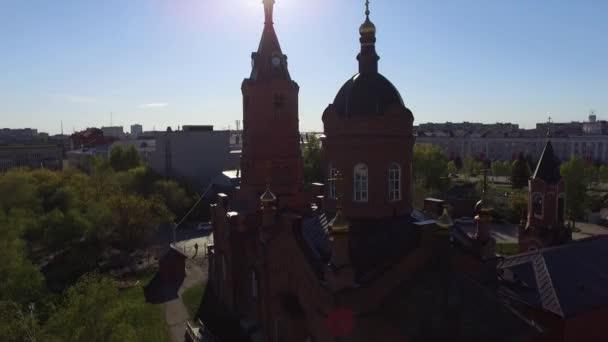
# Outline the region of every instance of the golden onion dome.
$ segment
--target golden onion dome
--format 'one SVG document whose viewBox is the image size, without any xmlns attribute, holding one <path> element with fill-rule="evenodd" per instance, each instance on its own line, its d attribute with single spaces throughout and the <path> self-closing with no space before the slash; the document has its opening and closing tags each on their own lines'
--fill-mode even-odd
<svg viewBox="0 0 608 342">
<path fill-rule="evenodd" d="M 360 35 L 364 36 L 367 35 L 375 35 L 376 31 L 376 27 L 375 26 L 369 19 L 369 17 L 367 17 L 365 21 L 360 27 L 359 29 Z"/>
</svg>

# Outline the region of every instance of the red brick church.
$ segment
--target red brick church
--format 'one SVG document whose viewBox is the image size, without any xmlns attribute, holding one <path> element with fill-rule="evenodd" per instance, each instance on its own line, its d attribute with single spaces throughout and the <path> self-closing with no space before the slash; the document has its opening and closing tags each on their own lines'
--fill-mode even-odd
<svg viewBox="0 0 608 342">
<path fill-rule="evenodd" d="M 252 72 L 242 83 L 244 128 L 241 167 L 241 184 L 233 192 L 220 194 L 211 209 L 214 228 L 214 245 L 209 247 L 209 283 L 199 316 L 211 330 L 224 341 L 442 341 L 447 339 L 469 341 L 527 341 L 542 334 L 542 330 L 532 319 L 518 313 L 511 301 L 500 295 L 502 286 L 497 270 L 499 260 L 493 250 L 495 243 L 488 233 L 490 211 L 481 200 L 478 206 L 477 233 L 472 238 L 452 224 L 447 212 L 435 222 L 427 220 L 412 212 L 413 114 L 405 105 L 400 93 L 379 71 L 379 57 L 375 49 L 376 28 L 371 19 L 367 1 L 364 21 L 359 30 L 358 72 L 346 81 L 322 116 L 325 135 L 323 147 L 327 168 L 326 184 L 304 187 L 298 123 L 298 84 L 291 78 L 286 56 L 281 49 L 273 24 L 274 0 L 264 0 L 265 22 L 258 50 L 252 54 Z"/>
</svg>

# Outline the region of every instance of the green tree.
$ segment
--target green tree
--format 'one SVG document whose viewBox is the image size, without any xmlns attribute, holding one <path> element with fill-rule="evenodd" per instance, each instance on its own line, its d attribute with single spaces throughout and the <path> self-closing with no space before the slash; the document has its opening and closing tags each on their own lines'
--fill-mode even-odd
<svg viewBox="0 0 608 342">
<path fill-rule="evenodd" d="M 21 305 L 26 305 L 39 298 L 43 289 L 43 278 L 39 271 L 29 260 L 26 256 L 25 245 L 20 236 L 30 218 L 21 216 L 27 212 L 22 210 L 11 210 L 11 212 L 7 215 L 0 211 L 0 261 L 0 300 L 10 300 Z"/>
<path fill-rule="evenodd" d="M 130 146 L 126 148 L 120 145 L 119 145 L 112 148 L 109 158 L 109 162 L 112 168 L 116 171 L 124 171 L 132 169 L 143 165 L 143 163 L 139 153 L 134 146 Z"/>
<path fill-rule="evenodd" d="M 153 183 L 153 193 L 161 197 L 169 210 L 177 217 L 182 217 L 188 210 L 192 203 L 192 199 L 187 194 L 184 188 L 181 187 L 177 182 L 170 180 L 159 180 Z"/>
<path fill-rule="evenodd" d="M 314 134 L 309 134 L 307 141 L 304 145 L 302 153 L 304 170 L 303 170 L 305 183 L 322 182 L 325 178 L 325 173 L 323 169 L 321 143 L 320 139 Z"/>
<path fill-rule="evenodd" d="M 113 280 L 93 274 L 83 276 L 73 287 L 68 290 L 63 304 L 44 326 L 44 332 L 48 341 L 72 341 L 76 342 L 95 341 L 141 341 L 141 327 L 137 326 L 138 316 L 143 314 L 144 309 L 143 304 L 125 303 L 121 302 L 116 284 Z"/>
<path fill-rule="evenodd" d="M 581 157 L 574 155 L 569 161 L 562 164 L 560 168 L 560 171 L 565 183 L 567 209 L 568 217 L 572 220 L 581 218 L 584 214 L 587 207 L 588 201 L 587 188 L 591 180 L 592 170 L 591 168 L 585 165 L 585 163 Z"/>
<path fill-rule="evenodd" d="M 439 147 L 429 144 L 417 144 L 414 146 L 413 161 L 413 169 L 414 179 L 420 181 L 422 186 L 428 189 L 435 190 L 442 189 L 447 184 L 448 164 L 447 158 Z"/>
<path fill-rule="evenodd" d="M 452 174 L 456 174 L 458 171 L 458 169 L 455 162 L 453 161 L 449 161 L 447 165 L 447 167 L 448 173 Z"/>
<path fill-rule="evenodd" d="M 133 194 L 115 194 L 108 201 L 112 214 L 112 222 L 114 237 L 115 241 L 124 249 L 129 251 L 141 246 L 159 224 L 171 222 L 174 218 L 160 198 L 156 197 L 149 199 Z"/>
<path fill-rule="evenodd" d="M 608 183 L 608 166 L 604 165 L 603 165 L 599 167 L 598 172 L 599 178 L 602 183 Z"/>
<path fill-rule="evenodd" d="M 484 167 L 483 162 L 474 159 L 470 157 L 466 157 L 464 161 L 463 166 L 463 170 L 466 176 L 477 176 L 481 174 L 481 170 L 485 168 Z"/>
<path fill-rule="evenodd" d="M 520 189 L 526 187 L 531 174 L 529 169 L 528 164 L 523 154 L 524 153 L 520 153 L 517 160 L 512 163 L 511 172 L 511 181 L 513 189 Z"/>
</svg>

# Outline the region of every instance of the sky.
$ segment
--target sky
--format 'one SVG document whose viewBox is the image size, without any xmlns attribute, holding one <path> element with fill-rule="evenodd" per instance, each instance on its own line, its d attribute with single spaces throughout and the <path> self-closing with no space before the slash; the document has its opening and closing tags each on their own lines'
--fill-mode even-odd
<svg viewBox="0 0 608 342">
<path fill-rule="evenodd" d="M 257 48 L 263 27 L 264 15 L 260 0 L 0 0 L 0 127 L 31 127 L 54 134 L 60 132 L 61 122 L 66 133 L 94 126 L 121 125 L 128 131 L 131 124 L 140 123 L 148 130 L 188 124 L 213 124 L 218 129 L 235 126 L 235 120 L 242 118 L 241 81 L 250 74 L 250 56 Z M 608 0 L 563 0 L 370 0 L 371 18 L 377 28 L 377 49 L 380 59 L 379 70 L 399 89 L 407 107 L 413 111 L 416 124 L 428 122 L 512 122 L 531 129 L 536 122 L 585 120 L 592 108 L 601 120 L 608 117 Z M 300 131 L 322 131 L 321 115 L 343 83 L 357 71 L 358 28 L 364 19 L 364 0 L 276 0 L 274 23 L 283 51 L 288 56 L 291 77 L 300 85 Z"/>
</svg>

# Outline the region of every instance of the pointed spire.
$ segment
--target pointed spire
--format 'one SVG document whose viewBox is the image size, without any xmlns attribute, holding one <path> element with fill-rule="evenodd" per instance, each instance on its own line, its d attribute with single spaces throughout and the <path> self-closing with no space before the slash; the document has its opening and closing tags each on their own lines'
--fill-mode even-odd
<svg viewBox="0 0 608 342">
<path fill-rule="evenodd" d="M 265 15 L 265 25 L 272 25 L 273 23 L 273 8 L 275 1 L 273 0 L 263 0 Z"/>
<path fill-rule="evenodd" d="M 555 156 L 553 148 L 550 140 L 548 139 L 540 158 L 534 173 L 532 177 L 534 179 L 541 179 L 547 183 L 557 183 L 561 179 L 560 168 L 561 161 Z"/>
<path fill-rule="evenodd" d="M 274 0 L 263 0 L 265 19 L 264 27 L 258 50 L 252 54 L 252 70 L 250 79 L 257 80 L 280 79 L 290 80 L 290 76 L 287 67 L 287 58 L 282 52 L 273 24 L 273 18 Z"/>
<path fill-rule="evenodd" d="M 369 6 L 369 0 L 366 0 L 365 5 L 366 10 L 365 11 L 366 18 L 364 22 L 359 28 L 361 48 L 361 51 L 357 57 L 359 64 L 359 71 L 361 74 L 370 73 L 377 73 L 378 69 L 378 62 L 379 58 L 375 51 L 376 33 L 376 28 L 369 18 L 370 13 Z"/>
</svg>

